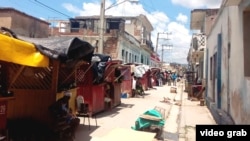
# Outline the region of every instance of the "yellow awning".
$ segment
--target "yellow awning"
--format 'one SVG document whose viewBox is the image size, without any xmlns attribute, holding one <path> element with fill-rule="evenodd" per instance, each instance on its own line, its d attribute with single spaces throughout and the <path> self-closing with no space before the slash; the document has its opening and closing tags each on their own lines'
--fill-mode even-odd
<svg viewBox="0 0 250 141">
<path fill-rule="evenodd" d="M 31 43 L 13 38 L 6 35 L 0 34 L 0 60 L 8 62 L 10 62 L 26 66 L 37 67 L 45 67 L 49 66 L 49 59 L 47 56 L 43 55 L 38 51 L 36 50 L 35 46 Z"/>
</svg>

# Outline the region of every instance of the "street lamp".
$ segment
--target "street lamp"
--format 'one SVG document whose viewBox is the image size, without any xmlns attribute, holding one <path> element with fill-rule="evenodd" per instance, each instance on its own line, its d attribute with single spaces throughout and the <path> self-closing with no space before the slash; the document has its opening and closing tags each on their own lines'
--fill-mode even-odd
<svg viewBox="0 0 250 141">
<path fill-rule="evenodd" d="M 105 15 L 105 11 L 111 8 L 121 4 L 127 1 L 132 2 L 139 2 L 139 0 L 125 0 L 118 3 L 115 3 L 106 8 L 105 7 L 105 1 L 107 0 L 101 0 L 101 4 L 100 15 L 100 27 L 99 31 L 100 29 L 99 42 L 98 53 L 102 54 L 103 52 L 103 44 L 104 38 L 103 40 L 104 36 L 104 27 Z"/>
</svg>

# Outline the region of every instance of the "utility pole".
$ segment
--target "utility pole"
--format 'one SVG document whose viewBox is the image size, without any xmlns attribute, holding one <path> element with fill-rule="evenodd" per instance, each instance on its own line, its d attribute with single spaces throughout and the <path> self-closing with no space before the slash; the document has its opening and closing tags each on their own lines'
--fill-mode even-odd
<svg viewBox="0 0 250 141">
<path fill-rule="evenodd" d="M 162 62 L 161 60 L 161 67 L 163 70 L 163 66 L 164 62 L 163 60 L 164 58 L 163 59 L 164 51 L 164 47 L 168 47 L 165 49 L 170 50 L 172 50 L 173 45 L 165 44 L 167 45 L 162 45 L 161 58 Z"/>
<path fill-rule="evenodd" d="M 158 48 L 159 35 L 160 34 L 158 31 L 157 35 L 156 46 L 156 51 L 155 51 L 157 54 Z"/>
<path fill-rule="evenodd" d="M 106 8 L 105 7 L 105 0 L 101 0 L 100 18 L 100 25 L 99 34 L 100 32 L 99 36 L 99 40 L 98 53 L 103 54 L 104 38 L 104 30 L 107 28 L 104 28 L 105 22 L 105 11 L 111 8 L 119 5 L 127 1 L 135 3 L 138 3 L 138 0 L 125 0 L 118 3 L 115 3 Z"/>
<path fill-rule="evenodd" d="M 100 31 L 99 37 L 99 41 L 98 52 L 99 54 L 103 54 L 103 44 L 104 38 L 103 40 L 104 36 L 104 28 L 105 14 L 105 0 L 102 0 L 101 2 L 100 17 L 100 27 L 99 31 Z"/>
<path fill-rule="evenodd" d="M 168 34 L 169 35 L 173 34 L 170 32 L 161 32 L 163 33 L 158 32 L 157 34 L 156 47 L 156 54 L 158 51 L 158 46 L 159 42 L 158 44 L 159 40 L 160 39 L 164 39 L 169 40 Z M 166 34 L 167 36 L 167 38 L 159 38 L 160 34 Z"/>
<path fill-rule="evenodd" d="M 162 39 L 169 40 L 169 37 L 168 37 L 169 35 L 173 34 L 169 32 L 165 32 L 159 33 L 158 31 L 157 35 L 156 48 L 156 52 L 158 55 L 158 49 L 159 39 Z M 161 56 L 161 68 L 163 68 L 163 61 L 164 63 L 163 58 L 164 50 L 164 46 L 165 46 L 167 45 L 162 45 Z M 167 37 L 167 38 L 162 38 L 158 37 L 161 35 L 159 34 L 164 34 L 168 36 Z"/>
</svg>

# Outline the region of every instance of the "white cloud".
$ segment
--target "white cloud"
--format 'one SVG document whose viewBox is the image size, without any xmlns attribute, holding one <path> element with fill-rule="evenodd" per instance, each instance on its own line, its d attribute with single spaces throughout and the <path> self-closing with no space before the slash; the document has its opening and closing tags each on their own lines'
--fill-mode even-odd
<svg viewBox="0 0 250 141">
<path fill-rule="evenodd" d="M 63 3 L 62 6 L 69 11 L 75 14 L 80 14 L 80 9 L 79 8 L 75 6 L 70 3 Z"/>
<path fill-rule="evenodd" d="M 105 14 L 107 15 L 118 16 L 139 16 L 137 15 L 141 14 L 147 15 L 147 12 L 144 10 L 142 5 L 140 4 L 136 4 L 128 2 L 124 2 L 124 3 L 111 8 L 107 10 L 106 10 Z"/>
<path fill-rule="evenodd" d="M 219 8 L 222 2 L 222 0 L 171 0 L 173 4 L 180 5 L 184 7 L 192 9 L 197 8 Z"/>
<path fill-rule="evenodd" d="M 187 16 L 182 14 L 179 14 L 176 18 L 177 21 L 171 21 L 167 14 L 166 13 L 159 11 L 155 11 L 150 13 L 146 11 L 140 3 L 136 4 L 135 4 L 128 2 L 124 2 L 124 3 L 116 6 L 109 9 L 105 12 L 106 15 L 119 16 L 138 16 L 139 14 L 143 14 L 147 16 L 147 17 L 151 23 L 154 29 L 154 30 L 151 35 L 152 35 L 151 40 L 152 38 L 153 45 L 156 46 L 157 34 L 157 33 L 162 32 L 172 32 L 172 35 L 168 37 L 171 39 L 168 43 L 173 45 L 173 49 L 172 50 L 168 50 L 164 49 L 164 56 L 163 54 L 164 61 L 168 62 L 187 63 L 186 59 L 188 52 L 191 39 L 191 34 L 190 36 L 189 31 L 184 25 L 187 21 Z M 64 4 L 68 11 L 72 12 L 79 15 L 83 16 L 100 15 L 100 3 L 83 3 L 82 8 L 82 9 L 77 8 L 72 5 L 68 4 Z M 158 53 L 161 57 L 161 46 L 166 43 L 166 41 L 161 39 L 160 39 L 158 43 Z M 106 0 L 106 7 L 110 6 L 112 4 L 111 0 Z M 162 34 L 160 38 L 167 38 L 166 35 Z"/>
<path fill-rule="evenodd" d="M 160 34 L 163 39 L 161 40 L 159 40 L 158 52 L 161 56 L 162 52 L 162 44 L 163 46 L 163 60 L 167 62 L 188 63 L 187 62 L 187 57 L 188 51 L 190 47 L 191 36 L 189 33 L 189 31 L 184 25 L 174 21 L 172 21 L 167 24 L 166 31 L 168 31 L 169 34 Z M 164 40 L 165 39 L 170 39 L 168 40 Z"/>
<path fill-rule="evenodd" d="M 98 3 L 83 3 L 82 8 L 80 12 L 80 15 L 83 16 L 98 15 L 100 15 L 100 4 Z"/>
<path fill-rule="evenodd" d="M 181 13 L 180 12 L 176 18 L 176 20 L 182 23 L 187 23 L 188 19 L 189 18 L 185 15 Z"/>
</svg>

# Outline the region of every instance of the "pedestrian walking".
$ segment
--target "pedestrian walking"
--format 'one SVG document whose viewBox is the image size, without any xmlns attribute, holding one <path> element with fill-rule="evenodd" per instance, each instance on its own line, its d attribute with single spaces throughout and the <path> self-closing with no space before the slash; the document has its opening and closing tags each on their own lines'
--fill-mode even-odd
<svg viewBox="0 0 250 141">
<path fill-rule="evenodd" d="M 177 75 L 176 72 L 173 72 L 171 78 L 172 78 L 173 86 L 176 86 Z"/>
<path fill-rule="evenodd" d="M 162 78 L 163 80 L 163 76 L 161 72 L 159 70 L 156 75 L 158 83 L 158 86 L 162 86 L 163 85 Z"/>
</svg>

